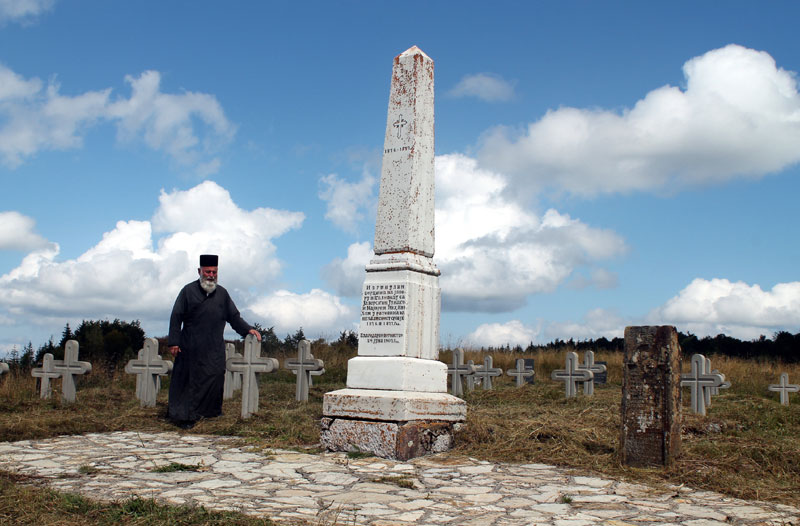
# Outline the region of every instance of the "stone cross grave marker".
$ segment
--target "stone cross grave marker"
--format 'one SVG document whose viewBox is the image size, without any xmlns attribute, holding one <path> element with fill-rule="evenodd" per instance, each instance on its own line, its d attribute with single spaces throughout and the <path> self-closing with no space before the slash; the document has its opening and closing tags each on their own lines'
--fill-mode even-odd
<svg viewBox="0 0 800 526">
<path fill-rule="evenodd" d="M 780 384 L 773 384 L 768 386 L 768 390 L 774 392 L 779 392 L 780 400 L 780 404 L 788 406 L 789 404 L 789 393 L 795 393 L 800 392 L 800 385 L 794 384 L 789 384 L 788 373 L 782 373 L 780 376 Z"/>
<path fill-rule="evenodd" d="M 514 369 L 510 369 L 505 373 L 509 376 L 514 377 L 515 381 L 516 387 L 521 387 L 526 383 L 533 383 L 533 379 L 535 374 L 533 364 L 532 362 L 529 367 L 526 363 L 526 359 L 518 358 L 516 361 L 516 366 Z"/>
<path fill-rule="evenodd" d="M 309 387 L 311 383 L 310 375 L 312 371 L 318 371 L 323 369 L 323 361 L 313 357 L 310 350 L 311 345 L 310 341 L 304 339 L 298 343 L 298 356 L 296 360 L 287 360 L 286 364 L 286 368 L 292 370 L 297 377 L 296 388 L 296 401 L 308 401 Z"/>
<path fill-rule="evenodd" d="M 471 363 L 467 364 L 463 363 L 464 353 L 462 348 L 457 348 L 452 351 L 452 366 L 447 369 L 451 379 L 451 393 L 455 396 L 462 397 L 464 393 L 462 381 L 463 378 L 468 378 L 475 373 L 475 367 Z"/>
<path fill-rule="evenodd" d="M 50 380 L 59 378 L 61 374 L 54 370 L 54 356 L 50 353 L 46 353 L 43 358 L 42 367 L 38 368 L 33 368 L 31 372 L 32 376 L 36 378 L 40 378 L 40 398 L 45 399 L 50 398 L 52 391 L 50 383 Z"/>
<path fill-rule="evenodd" d="M 248 334 L 245 339 L 243 356 L 234 355 L 226 360 L 226 370 L 242 373 L 243 377 L 242 384 L 242 407 L 241 418 L 245 420 L 258 410 L 259 398 L 257 373 L 268 373 L 278 369 L 279 365 L 276 359 L 261 356 L 261 343 L 253 334 Z"/>
<path fill-rule="evenodd" d="M 694 354 L 691 359 L 691 373 L 681 374 L 681 387 L 690 387 L 691 391 L 691 400 L 692 410 L 695 414 L 706 415 L 707 399 L 706 389 L 718 387 L 724 382 L 724 377 L 720 374 L 705 372 L 708 365 L 706 361 L 706 357 L 701 354 Z"/>
<path fill-rule="evenodd" d="M 477 368 L 483 366 L 475 366 L 474 361 L 472 360 L 468 360 L 466 366 L 470 368 L 472 372 L 469 374 L 464 375 L 466 382 L 466 387 L 469 392 L 474 391 L 476 379 L 477 378 L 476 374 Z"/>
<path fill-rule="evenodd" d="M 226 369 L 224 378 L 223 399 L 231 399 L 236 391 L 241 390 L 242 386 L 242 373 Z M 235 345 L 232 343 L 226 343 L 226 364 L 228 359 L 235 357 L 242 358 L 242 355 L 235 352 Z"/>
<path fill-rule="evenodd" d="M 592 382 L 594 373 L 590 370 L 580 368 L 577 353 L 571 351 L 567 353 L 565 363 L 565 369 L 552 371 L 551 376 L 552 380 L 563 381 L 565 384 L 565 396 L 568 398 L 577 396 L 577 383 L 582 382 Z"/>
<path fill-rule="evenodd" d="M 4 362 L 0 362 L 0 376 L 2 376 L 4 374 L 9 372 L 9 366 L 8 364 Z"/>
<path fill-rule="evenodd" d="M 154 338 L 146 338 L 142 349 L 138 352 L 137 359 L 131 360 L 127 363 L 124 370 L 127 374 L 136 374 L 136 398 L 140 400 L 140 407 L 155 407 L 158 393 L 160 389 L 160 375 L 164 375 L 172 370 L 173 362 L 161 359 L 158 353 L 158 341 Z"/>
<path fill-rule="evenodd" d="M 607 365 L 608 365 L 607 361 L 596 361 L 595 364 L 600 365 L 606 366 L 606 368 L 603 372 L 599 373 L 595 373 L 593 381 L 595 385 L 605 385 L 607 382 L 607 374 L 608 376 Z"/>
<path fill-rule="evenodd" d="M 68 340 L 65 345 L 64 360 L 54 360 L 53 364 L 53 368 L 55 372 L 59 373 L 62 379 L 62 393 L 63 399 L 67 402 L 75 402 L 76 398 L 76 389 L 74 376 L 86 374 L 92 370 L 91 363 L 83 361 L 78 361 L 79 345 L 76 340 Z"/>
<path fill-rule="evenodd" d="M 590 350 L 585 352 L 584 357 L 584 363 L 579 368 L 592 371 L 593 375 L 592 381 L 587 381 L 583 383 L 584 390 L 584 394 L 590 396 L 594 394 L 594 388 L 595 378 L 602 373 L 606 373 L 606 365 L 602 364 L 598 364 L 594 362 L 594 352 Z"/>
<path fill-rule="evenodd" d="M 476 368 L 475 374 L 477 379 L 482 382 L 483 389 L 490 390 L 493 388 L 492 383 L 492 378 L 501 376 L 504 374 L 502 369 L 493 367 L 493 360 L 492 356 L 485 356 L 483 365 Z"/>
</svg>

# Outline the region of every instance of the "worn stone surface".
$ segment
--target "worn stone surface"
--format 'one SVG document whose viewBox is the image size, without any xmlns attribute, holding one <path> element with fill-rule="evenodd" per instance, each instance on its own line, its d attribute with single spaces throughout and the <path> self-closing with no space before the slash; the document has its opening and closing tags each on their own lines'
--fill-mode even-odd
<svg viewBox="0 0 800 526">
<path fill-rule="evenodd" d="M 414 358 L 394 357 L 378 357 L 358 356 L 348 360 L 347 387 L 354 389 L 382 389 L 404 391 L 435 392 L 447 392 L 447 365 L 437 360 L 427 360 Z"/>
<path fill-rule="evenodd" d="M 670 464 L 680 452 L 681 406 L 680 374 L 681 366 L 681 353 L 676 329 L 671 326 L 641 326 L 637 327 L 626 327 L 624 336 L 623 385 L 621 409 L 621 422 L 620 449 L 623 463 L 633 466 L 660 466 Z"/>
<path fill-rule="evenodd" d="M 500 464 L 436 454 L 407 461 L 393 461 L 373 457 L 350 459 L 345 453 L 306 454 L 283 450 L 257 451 L 235 446 L 240 442 L 234 437 L 205 436 L 164 433 L 119 432 L 0 444 L 0 469 L 41 478 L 36 481 L 61 491 L 81 494 L 96 500 L 119 501 L 135 497 L 154 498 L 165 503 L 204 507 L 216 510 L 235 510 L 285 523 L 302 520 L 310 524 L 459 526 L 601 525 L 614 526 L 654 524 L 759 526 L 800 524 L 800 510 L 790 506 L 745 501 L 681 486 L 657 488 L 626 483 L 542 464 Z M 155 473 L 152 468 L 175 462 L 198 467 L 196 472 Z M 92 467 L 90 475 L 80 467 Z"/>
<path fill-rule="evenodd" d="M 434 252 L 434 62 L 415 46 L 394 58 L 387 118 L 374 247 L 376 255 L 407 252 L 432 257 Z"/>
<path fill-rule="evenodd" d="M 335 418 L 323 418 L 321 424 L 321 440 L 328 451 L 351 451 L 368 452 L 385 459 L 406 460 L 425 455 L 447 451 L 452 447 L 454 431 L 452 423 L 415 421 L 409 422 L 382 422 Z"/>
</svg>

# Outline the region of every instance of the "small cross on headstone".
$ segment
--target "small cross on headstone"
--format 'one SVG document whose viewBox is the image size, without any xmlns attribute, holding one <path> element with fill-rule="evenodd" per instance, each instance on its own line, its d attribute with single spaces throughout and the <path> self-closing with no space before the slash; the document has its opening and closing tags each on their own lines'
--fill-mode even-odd
<svg viewBox="0 0 800 526">
<path fill-rule="evenodd" d="M 452 351 L 452 364 L 448 369 L 451 381 L 451 393 L 455 396 L 462 397 L 464 393 L 462 382 L 462 379 L 474 374 L 475 370 L 474 365 L 463 363 L 464 352 L 462 348 L 457 348 Z"/>
<path fill-rule="evenodd" d="M 483 366 L 477 367 L 475 371 L 475 375 L 478 380 L 482 381 L 483 389 L 488 390 L 492 390 L 492 377 L 502 376 L 503 370 L 499 368 L 493 368 L 493 360 L 492 356 L 485 356 Z"/>
<path fill-rule="evenodd" d="M 584 394 L 590 396 L 594 394 L 594 380 L 598 375 L 606 372 L 606 365 L 600 364 L 594 362 L 594 352 L 590 350 L 585 352 L 584 357 L 584 363 L 579 368 L 592 371 L 593 375 L 592 381 L 587 381 L 583 383 L 584 390 Z"/>
<path fill-rule="evenodd" d="M 83 361 L 78 361 L 79 345 L 76 340 L 68 340 L 65 345 L 64 360 L 53 360 L 53 370 L 58 373 L 62 378 L 62 393 L 63 399 L 67 402 L 75 402 L 76 398 L 76 389 L 74 376 L 86 374 L 92 370 L 91 363 Z"/>
<path fill-rule="evenodd" d="M 223 399 L 231 399 L 236 391 L 240 390 L 242 385 L 242 373 L 229 370 L 226 369 L 224 378 Z M 236 353 L 234 343 L 226 343 L 226 361 L 234 356 L 241 358 L 241 354 Z"/>
<path fill-rule="evenodd" d="M 768 390 L 774 392 L 779 392 L 780 402 L 783 405 L 789 405 L 789 393 L 796 392 L 794 393 L 800 392 L 800 385 L 794 384 L 789 384 L 788 373 L 782 373 L 780 376 L 780 383 L 776 385 L 769 385 Z"/>
<path fill-rule="evenodd" d="M 521 387 L 526 383 L 533 383 L 533 379 L 535 374 L 533 365 L 532 363 L 528 366 L 525 359 L 520 358 L 516 360 L 516 368 L 507 370 L 506 374 L 515 378 L 516 387 Z"/>
<path fill-rule="evenodd" d="M 242 390 L 242 410 L 241 415 L 242 419 L 247 419 L 258 410 L 258 390 L 257 373 L 268 373 L 278 369 L 279 365 L 277 360 L 273 358 L 261 357 L 261 343 L 253 334 L 248 334 L 245 339 L 243 356 L 234 356 L 226 360 L 226 370 L 243 373 Z"/>
<path fill-rule="evenodd" d="M 705 372 L 710 363 L 706 361 L 706 357 L 701 354 L 694 354 L 691 359 L 691 373 L 681 374 L 681 387 L 691 387 L 691 398 L 692 410 L 695 414 L 706 415 L 707 399 L 711 395 L 706 393 L 707 389 L 718 387 L 724 383 L 724 377 L 720 374 Z"/>
<path fill-rule="evenodd" d="M 296 401 L 308 401 L 308 394 L 310 383 L 310 375 L 311 371 L 318 371 L 323 369 L 323 360 L 315 359 L 311 353 L 310 349 L 311 343 L 307 340 L 303 340 L 298 343 L 298 356 L 296 360 L 287 360 L 286 364 L 286 368 L 291 370 L 297 375 L 296 390 Z"/>
<path fill-rule="evenodd" d="M 565 392 L 566 398 L 577 397 L 577 382 L 592 382 L 594 373 L 590 370 L 580 368 L 578 361 L 578 354 L 572 351 L 567 353 L 565 363 L 565 369 L 552 371 L 551 376 L 552 380 L 563 381 L 565 384 Z"/>
<path fill-rule="evenodd" d="M 140 400 L 140 407 L 155 407 L 158 393 L 160 389 L 160 375 L 164 375 L 172 370 L 173 362 L 161 359 L 158 353 L 158 341 L 154 338 L 146 338 L 142 349 L 138 353 L 137 359 L 128 361 L 124 369 L 126 373 L 137 375 L 136 384 L 136 398 Z"/>
</svg>

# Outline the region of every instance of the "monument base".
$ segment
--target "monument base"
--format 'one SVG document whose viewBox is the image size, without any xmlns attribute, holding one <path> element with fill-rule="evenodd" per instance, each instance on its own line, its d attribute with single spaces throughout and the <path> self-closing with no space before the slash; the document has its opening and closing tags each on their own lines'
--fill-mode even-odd
<svg viewBox="0 0 800 526">
<path fill-rule="evenodd" d="M 370 452 L 382 458 L 404 460 L 428 454 L 448 451 L 454 445 L 454 428 L 466 419 L 466 402 L 446 393 L 438 393 L 359 389 L 348 388 L 326 393 L 323 399 L 323 417 L 321 423 L 321 442 L 328 451 L 357 451 Z"/>
<path fill-rule="evenodd" d="M 454 443 L 454 427 L 459 424 L 452 422 L 413 421 L 407 422 L 392 422 L 323 417 L 321 421 L 321 442 L 328 451 L 350 451 L 368 452 L 382 458 L 403 461 L 429 454 L 444 452 L 452 448 Z"/>
</svg>

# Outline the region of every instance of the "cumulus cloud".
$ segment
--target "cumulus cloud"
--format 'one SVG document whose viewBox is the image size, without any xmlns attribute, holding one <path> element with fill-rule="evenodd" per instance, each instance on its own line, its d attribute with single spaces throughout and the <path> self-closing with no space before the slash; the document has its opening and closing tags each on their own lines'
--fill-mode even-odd
<svg viewBox="0 0 800 526">
<path fill-rule="evenodd" d="M 348 248 L 346 258 L 337 258 L 323 268 L 322 277 L 338 294 L 349 297 L 357 297 L 361 295 L 366 265 L 373 256 L 372 245 L 368 242 L 350 244 Z"/>
<path fill-rule="evenodd" d="M 592 285 L 602 288 L 615 286 L 615 275 L 597 265 L 601 262 L 618 256 L 628 251 L 624 240 L 614 232 L 596 228 L 551 209 L 539 216 L 507 197 L 507 179 L 500 174 L 479 168 L 475 160 L 462 155 L 445 155 L 436 157 L 436 251 L 434 260 L 442 271 L 441 280 L 443 309 L 453 311 L 506 312 L 522 306 L 529 295 L 552 291 L 571 278 L 577 269 L 586 269 L 589 277 L 580 277 L 583 287 Z M 340 295 L 359 296 L 364 277 L 364 267 L 373 254 L 368 242 L 350 245 L 346 259 L 337 258 L 325 267 L 323 275 Z"/>
<path fill-rule="evenodd" d="M 35 221 L 31 218 L 14 211 L 0 212 L 0 250 L 19 250 L 29 252 L 35 250 L 44 248 L 49 245 L 48 241 L 34 231 Z"/>
<path fill-rule="evenodd" d="M 761 335 L 770 336 L 778 330 L 796 331 L 800 325 L 800 282 L 778 283 L 770 290 L 765 291 L 757 284 L 750 285 L 741 281 L 735 282 L 717 278 L 709 280 L 697 278 L 662 306 L 649 313 L 650 322 L 676 325 L 680 330 L 689 331 L 701 336 L 714 336 L 721 333 L 743 339 L 755 339 Z"/>
<path fill-rule="evenodd" d="M 132 87 L 130 98 L 118 97 L 112 101 L 110 88 L 71 96 L 61 94 L 59 84 L 53 80 L 46 85 L 38 78 L 26 79 L 0 64 L 0 155 L 4 164 L 12 168 L 20 165 L 26 159 L 43 150 L 64 150 L 82 147 L 85 133 L 92 127 L 107 123 L 116 125 L 120 142 L 141 140 L 149 147 L 164 153 L 181 166 L 193 167 L 203 177 L 219 170 L 220 160 L 213 155 L 220 147 L 230 141 L 236 129 L 226 118 L 218 101 L 211 95 L 186 91 L 179 94 L 162 93 L 160 86 L 161 76 L 157 71 L 146 71 L 138 77 L 127 76 L 125 80 Z"/>
<path fill-rule="evenodd" d="M 348 232 L 356 233 L 358 223 L 363 220 L 365 211 L 375 207 L 373 189 L 377 180 L 370 174 L 365 169 L 359 181 L 352 183 L 342 179 L 336 174 L 330 174 L 323 177 L 319 180 L 320 189 L 318 194 L 319 198 L 327 203 L 325 218 L 331 221 L 340 228 Z"/>
<path fill-rule="evenodd" d="M 0 277 L 4 294 L 0 296 L 0 304 L 15 318 L 34 319 L 52 317 L 69 318 L 132 318 L 164 322 L 177 292 L 184 284 L 196 278 L 198 254 L 210 252 L 220 254 L 220 282 L 240 298 L 253 298 L 260 287 L 279 276 L 281 267 L 272 240 L 302 225 L 303 213 L 260 208 L 250 211 L 239 208 L 226 190 L 213 182 L 207 181 L 189 190 L 161 191 L 158 208 L 150 221 L 121 221 L 96 244 L 74 259 L 58 261 L 59 247 L 54 242 L 28 254 L 17 268 Z M 246 301 L 239 304 L 240 309 L 246 308 Z M 162 234 L 159 238 L 154 238 L 154 232 Z"/>
<path fill-rule="evenodd" d="M 436 158 L 437 188 L 436 232 L 437 239 L 436 260 L 442 272 L 443 309 L 454 310 L 499 312 L 512 310 L 523 305 L 529 295 L 552 291 L 567 280 L 577 269 L 619 256 L 628 250 L 624 240 L 613 231 L 595 228 L 552 209 L 539 216 L 506 197 L 507 181 L 502 175 L 479 168 L 475 160 L 462 155 L 445 155 Z M 593 278 L 605 286 L 609 284 L 608 273 L 594 271 Z"/>
<path fill-rule="evenodd" d="M 777 67 L 770 54 L 729 44 L 688 61 L 683 65 L 686 87 L 663 86 L 648 93 L 631 108 L 619 112 L 599 109 L 561 108 L 547 112 L 545 116 L 520 131 L 498 126 L 483 136 L 479 158 L 482 165 L 514 177 L 514 186 L 532 191 L 551 188 L 581 195 L 637 191 L 656 191 L 668 186 L 681 187 L 718 183 L 741 177 L 758 178 L 800 161 L 800 97 L 795 73 Z"/>
<path fill-rule="evenodd" d="M 7 21 L 27 22 L 39 15 L 50 10 L 53 6 L 56 0 L 0 0 L 0 24 Z"/>
<path fill-rule="evenodd" d="M 483 324 L 478 327 L 465 338 L 465 345 L 472 347 L 499 347 L 508 345 L 512 347 L 519 345 L 525 348 L 529 343 L 538 341 L 539 329 L 530 327 L 525 325 L 519 320 L 513 320 L 503 323 L 491 323 Z"/>
<path fill-rule="evenodd" d="M 625 326 L 635 323 L 621 316 L 613 309 L 596 308 L 589 311 L 579 320 L 555 322 L 547 323 L 541 332 L 541 343 L 549 342 L 556 339 L 581 341 L 582 340 L 603 338 L 612 339 L 616 337 L 623 337 Z"/>
<path fill-rule="evenodd" d="M 514 84 L 497 75 L 489 73 L 479 73 L 465 76 L 449 91 L 450 95 L 456 97 L 475 97 L 488 102 L 502 102 L 514 99 Z"/>
<path fill-rule="evenodd" d="M 344 326 L 352 326 L 355 314 L 352 308 L 342 303 L 339 298 L 319 289 L 312 289 L 308 294 L 298 294 L 283 290 L 279 290 L 267 296 L 260 298 L 248 306 L 249 310 L 266 320 L 265 326 L 274 326 L 277 333 L 297 330 L 301 326 L 306 333 L 321 333 L 337 329 Z"/>
</svg>

